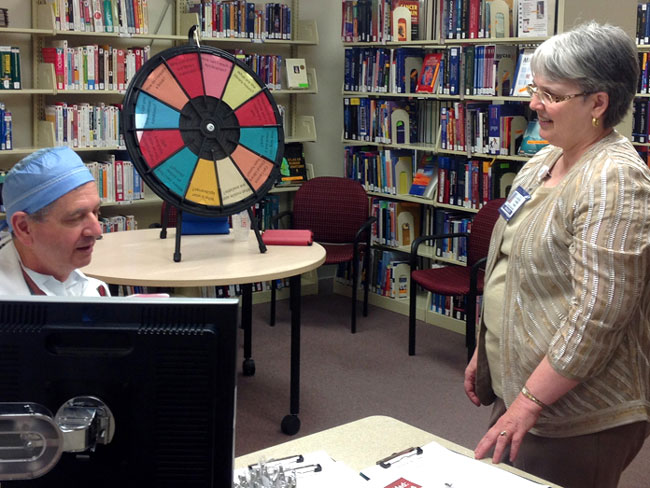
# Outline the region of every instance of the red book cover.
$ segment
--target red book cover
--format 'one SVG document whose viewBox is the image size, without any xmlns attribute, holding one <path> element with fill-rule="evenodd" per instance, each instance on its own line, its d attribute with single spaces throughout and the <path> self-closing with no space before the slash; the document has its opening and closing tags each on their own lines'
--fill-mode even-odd
<svg viewBox="0 0 650 488">
<path fill-rule="evenodd" d="M 114 68 L 116 71 L 116 81 L 118 90 L 125 90 L 125 49 L 117 49 L 116 65 Z"/>
<path fill-rule="evenodd" d="M 416 92 L 435 93 L 440 67 L 440 65 L 443 55 L 442 53 L 427 53 L 425 56 L 416 88 Z"/>
</svg>

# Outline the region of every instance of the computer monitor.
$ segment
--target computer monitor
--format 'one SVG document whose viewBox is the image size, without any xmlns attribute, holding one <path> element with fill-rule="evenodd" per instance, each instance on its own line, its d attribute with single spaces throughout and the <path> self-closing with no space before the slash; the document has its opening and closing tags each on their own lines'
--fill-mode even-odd
<svg viewBox="0 0 650 488">
<path fill-rule="evenodd" d="M 114 436 L 110 444 L 97 446 L 94 452 L 64 453 L 51 471 L 34 480 L 1 482 L 3 487 L 166 488 L 223 488 L 232 486 L 236 385 L 237 299 L 119 298 L 35 297 L 0 297 L 0 402 L 30 402 L 42 405 L 54 413 L 72 397 L 91 395 L 105 402 L 115 418 Z"/>
</svg>

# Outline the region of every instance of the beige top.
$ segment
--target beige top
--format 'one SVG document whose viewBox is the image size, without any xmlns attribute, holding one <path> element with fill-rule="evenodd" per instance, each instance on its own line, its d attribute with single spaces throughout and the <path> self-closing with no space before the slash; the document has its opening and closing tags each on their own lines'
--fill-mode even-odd
<svg viewBox="0 0 650 488">
<path fill-rule="evenodd" d="M 267 246 L 267 252 L 260 253 L 254 233 L 250 231 L 249 240 L 243 242 L 235 241 L 232 235 L 183 235 L 181 241 L 181 262 L 173 262 L 175 243 L 175 229 L 169 229 L 167 239 L 159 239 L 160 229 L 145 229 L 141 230 L 109 233 L 96 243 L 91 264 L 84 268 L 84 273 L 112 284 L 147 286 L 191 287 L 196 286 L 215 286 L 251 283 L 294 276 L 316 269 L 324 262 L 326 255 L 325 249 L 317 243 L 307 246 Z"/>
<path fill-rule="evenodd" d="M 650 419 L 650 169 L 641 161 L 628 139 L 614 132 L 589 148 L 564 177 L 514 231 L 505 282 L 503 321 L 503 333 L 500 343 L 501 389 L 506 406 L 511 404 L 530 375 L 545 356 L 556 372 L 581 383 L 543 411 L 532 432 L 543 436 L 560 437 L 580 435 Z M 561 149 L 549 145 L 524 166 L 515 179 L 513 189 L 520 185 L 533 194 L 541 185 L 540 173 L 560 156 Z M 486 390 L 485 325 L 479 324 L 479 368 L 477 372 L 477 391 L 483 403 L 490 400 L 490 392 Z M 486 270 L 486 282 L 491 279 L 507 225 L 504 219 L 499 219 L 494 228 Z"/>
<path fill-rule="evenodd" d="M 530 198 L 510 220 L 504 231 L 498 259 L 490 276 L 484 287 L 483 304 L 483 318 L 486 328 L 486 351 L 489 364 L 493 390 L 498 397 L 503 398 L 501 387 L 501 375 L 499 343 L 502 333 L 503 310 L 505 298 L 505 280 L 509 257 L 511 253 L 512 239 L 519 226 L 539 203 L 549 194 L 552 189 L 541 186 L 533 193 Z"/>
</svg>

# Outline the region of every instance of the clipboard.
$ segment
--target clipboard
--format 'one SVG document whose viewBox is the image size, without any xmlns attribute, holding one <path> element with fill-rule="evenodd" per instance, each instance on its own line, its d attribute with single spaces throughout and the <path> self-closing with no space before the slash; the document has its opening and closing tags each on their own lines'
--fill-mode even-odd
<svg viewBox="0 0 650 488">
<path fill-rule="evenodd" d="M 334 486 L 340 486 L 348 488 L 362 488 L 366 486 L 362 478 L 353 470 L 343 463 L 335 461 L 324 451 L 317 451 L 312 453 L 292 455 L 280 458 L 270 459 L 263 462 L 264 466 L 272 470 L 281 468 L 284 473 L 295 472 L 298 488 L 330 488 Z M 235 488 L 239 486 L 237 483 L 240 476 L 247 476 L 249 472 L 260 465 L 256 464 L 234 471 Z"/>
<path fill-rule="evenodd" d="M 462 488 L 476 488 L 492 486 L 497 486 L 501 488 L 538 488 L 549 487 L 522 477 L 491 464 L 491 460 L 481 461 L 472 458 L 452 451 L 434 441 L 424 446 L 408 448 L 381 459 L 374 465 L 363 470 L 359 473 L 365 481 L 365 488 L 396 488 L 400 487 L 419 488 L 435 487 Z"/>
</svg>

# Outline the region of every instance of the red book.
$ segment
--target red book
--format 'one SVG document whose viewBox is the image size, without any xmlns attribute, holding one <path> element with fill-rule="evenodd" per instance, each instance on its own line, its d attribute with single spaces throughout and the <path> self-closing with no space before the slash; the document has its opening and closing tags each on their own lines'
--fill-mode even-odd
<svg viewBox="0 0 650 488">
<path fill-rule="evenodd" d="M 54 64 L 54 69 L 56 86 L 57 90 L 64 90 L 64 55 L 63 48 L 53 47 L 42 47 L 42 58 L 44 62 Z"/>
<path fill-rule="evenodd" d="M 117 90 L 125 90 L 126 86 L 125 85 L 125 49 L 116 49 L 116 64 L 114 68 L 116 71 L 116 78 Z"/>
<path fill-rule="evenodd" d="M 435 93 L 438 84 L 437 82 L 439 74 L 440 65 L 443 55 L 442 53 L 430 53 L 425 56 L 416 87 L 416 92 Z"/>
</svg>

